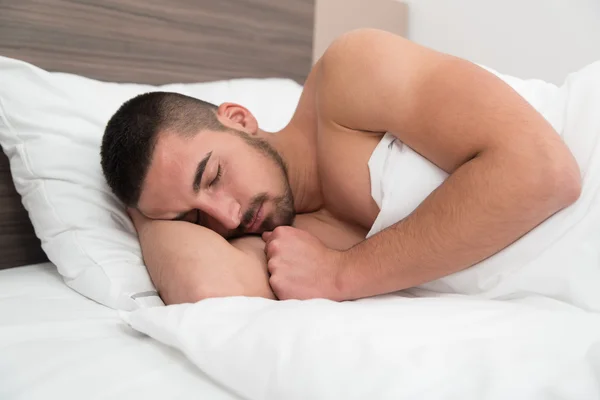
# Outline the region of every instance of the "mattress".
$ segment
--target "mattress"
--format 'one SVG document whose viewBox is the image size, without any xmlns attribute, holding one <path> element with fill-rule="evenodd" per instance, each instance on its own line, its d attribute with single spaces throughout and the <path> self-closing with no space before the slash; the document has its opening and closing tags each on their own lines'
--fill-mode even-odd
<svg viewBox="0 0 600 400">
<path fill-rule="evenodd" d="M 98 304 L 78 294 L 66 286 L 51 263 L 44 263 L 0 271 L 0 400 L 71 399 L 172 399 L 193 398 L 217 400 L 240 399 L 210 379 L 187 360 L 183 354 L 133 330 L 120 319 L 116 311 Z"/>
</svg>

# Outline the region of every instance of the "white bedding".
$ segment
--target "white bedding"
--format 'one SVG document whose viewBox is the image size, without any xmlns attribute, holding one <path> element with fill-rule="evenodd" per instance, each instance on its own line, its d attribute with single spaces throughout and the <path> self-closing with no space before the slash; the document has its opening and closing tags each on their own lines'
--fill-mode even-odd
<svg viewBox="0 0 600 400">
<path fill-rule="evenodd" d="M 238 398 L 211 380 L 194 366 L 179 352 L 136 332 L 123 323 L 115 311 L 87 299 L 66 286 L 52 264 L 47 263 L 0 271 L 0 400 L 52 400 L 131 399 L 156 400 L 187 399 L 234 400 Z"/>
<path fill-rule="evenodd" d="M 145 309 L 122 315 L 137 329 L 147 333 L 156 339 L 179 349 L 203 371 L 245 398 L 255 400 L 292 400 L 437 399 L 536 400 L 561 399 L 600 399 L 600 316 L 545 298 L 531 298 L 519 301 L 478 300 L 464 296 L 446 295 L 438 298 L 409 298 L 389 296 L 344 303 L 321 300 L 279 302 L 256 298 L 211 299 L 195 303 Z"/>
</svg>

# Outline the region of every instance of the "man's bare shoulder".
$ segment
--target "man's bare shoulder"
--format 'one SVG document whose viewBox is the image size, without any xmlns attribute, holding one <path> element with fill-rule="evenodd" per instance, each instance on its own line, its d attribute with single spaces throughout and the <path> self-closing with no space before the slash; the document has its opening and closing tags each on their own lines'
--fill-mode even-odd
<svg viewBox="0 0 600 400">
<path fill-rule="evenodd" d="M 317 80 L 320 88 L 335 83 L 343 82 L 347 85 L 356 82 L 363 82 L 378 81 L 380 74 L 370 74 L 379 71 L 380 66 L 395 63 L 402 59 L 402 65 L 410 65 L 411 69 L 420 70 L 419 65 L 425 63 L 427 56 L 434 57 L 442 56 L 442 54 L 427 48 L 398 35 L 382 30 L 367 28 L 363 28 L 348 32 L 335 39 L 325 51 L 318 64 Z M 347 81 L 351 77 L 356 81 Z"/>
<path fill-rule="evenodd" d="M 386 31 L 373 28 L 360 28 L 348 32 L 341 35 L 333 41 L 328 47 L 321 58 L 323 64 L 327 67 L 332 64 L 342 64 L 349 68 L 353 66 L 340 63 L 349 57 L 353 57 L 376 54 L 381 51 L 385 52 L 382 56 L 388 55 L 385 53 L 390 43 L 400 44 L 404 46 L 408 49 L 411 47 L 422 47 L 417 44 L 399 35 Z"/>
<path fill-rule="evenodd" d="M 396 34 L 376 29 L 358 29 L 344 34 L 334 40 L 325 52 L 313 70 L 315 77 L 315 100 L 319 121 L 324 124 L 346 128 L 351 132 L 356 131 L 381 133 L 389 130 L 390 107 L 381 107 L 387 105 L 391 106 L 391 102 L 386 100 L 393 86 L 395 93 L 401 93 L 404 100 L 402 109 L 395 108 L 393 114 L 400 112 L 404 115 L 410 115 L 410 109 L 416 100 L 415 92 L 416 83 L 423 79 L 432 59 L 436 59 L 438 54 Z"/>
<path fill-rule="evenodd" d="M 346 33 L 335 39 L 321 57 L 312 67 L 303 86 L 303 90 L 298 104 L 289 125 L 303 132 L 316 132 L 317 119 L 323 114 L 323 110 L 317 98 L 321 92 L 329 91 L 330 97 L 334 98 L 346 95 L 345 85 L 333 87 L 332 77 L 338 77 L 341 81 L 343 76 L 352 72 L 357 59 L 364 59 L 372 56 L 376 53 L 389 48 L 389 41 L 410 43 L 408 40 L 388 32 L 375 29 L 363 28 Z M 362 76 L 362 79 L 370 79 L 370 76 Z"/>
</svg>

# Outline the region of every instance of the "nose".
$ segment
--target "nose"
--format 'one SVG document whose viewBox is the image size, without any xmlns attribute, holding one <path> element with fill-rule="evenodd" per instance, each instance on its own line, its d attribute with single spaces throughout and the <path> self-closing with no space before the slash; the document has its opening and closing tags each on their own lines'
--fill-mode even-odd
<svg viewBox="0 0 600 400">
<path fill-rule="evenodd" d="M 198 208 L 203 212 L 207 214 L 228 230 L 233 230 L 237 228 L 241 221 L 241 206 L 234 198 L 221 191 L 221 192 L 208 195 L 202 200 Z"/>
</svg>

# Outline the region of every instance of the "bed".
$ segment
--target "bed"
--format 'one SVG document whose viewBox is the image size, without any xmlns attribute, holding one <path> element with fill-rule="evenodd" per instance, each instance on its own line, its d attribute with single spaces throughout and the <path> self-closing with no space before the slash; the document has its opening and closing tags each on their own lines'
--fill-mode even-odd
<svg viewBox="0 0 600 400">
<path fill-rule="evenodd" d="M 26 61 L 46 70 L 76 74 L 103 81 L 153 84 L 215 81 L 236 78 L 288 78 L 302 84 L 311 67 L 314 5 L 312 0 L 154 1 L 127 0 L 115 1 L 75 1 L 63 0 L 41 1 L 9 1 L 0 1 L 0 55 Z M 65 285 L 53 264 L 48 261 L 12 181 L 7 157 L 0 151 L 0 270 L 0 316 L 0 399 L 41 399 L 124 398 L 165 399 L 187 398 L 230 399 L 239 398 L 195 368 L 178 352 L 126 328 L 115 311 L 82 296 Z"/>
<path fill-rule="evenodd" d="M 472 398 L 499 399 L 600 398 L 600 230 L 600 123 L 593 108 L 600 103 L 600 62 L 580 71 L 560 87 L 539 81 L 525 81 L 492 71 L 530 101 L 561 133 L 582 162 L 586 185 L 576 205 L 554 216 L 512 248 L 474 268 L 418 288 L 368 299 L 339 303 L 321 299 L 279 302 L 265 299 L 236 297 L 206 300 L 193 304 L 162 306 L 150 282 L 140 284 L 112 303 L 103 293 L 88 292 L 52 259 L 63 260 L 64 252 L 48 251 L 49 240 L 64 233 L 40 218 L 47 215 L 31 208 L 38 191 L 19 196 L 29 190 L 18 157 L 23 147 L 9 142 L 4 119 L 10 112 L 15 123 L 47 128 L 44 132 L 55 136 L 66 113 L 47 96 L 49 71 L 56 71 L 51 84 L 76 82 L 55 97 L 61 101 L 73 96 L 102 109 L 100 120 L 83 109 L 72 132 L 47 151 L 50 159 L 78 138 L 90 123 L 99 125 L 118 102 L 150 85 L 208 83 L 193 87 L 219 101 L 215 87 L 242 77 L 261 80 L 269 90 L 286 90 L 289 113 L 313 62 L 331 36 L 358 26 L 325 1 L 316 7 L 311 0 L 143 1 L 0 0 L 0 69 L 27 78 L 16 83 L 0 74 L 0 138 L 7 156 L 0 154 L 0 399 L 253 399 L 439 399 Z M 88 232 L 101 223 L 131 231 L 131 222 L 115 214 L 108 218 L 99 213 L 82 227 Z M 70 157 L 96 160 L 95 141 L 75 148 Z M 48 186 L 63 184 L 75 171 L 58 171 L 56 176 L 40 168 Z M 393 27 L 392 9 L 406 18 L 405 9 L 385 5 L 388 29 L 402 33 L 404 21 Z M 28 111 L 49 100 L 51 114 L 36 122 Z M 140 261 L 130 236 L 110 236 L 102 240 L 127 241 L 133 262 Z M 113 91 L 118 94 L 108 108 L 94 98 Z M 240 81 L 238 96 L 247 99 L 245 91 L 257 82 Z M 284 101 L 278 99 L 260 117 L 268 119 Z M 12 91 L 18 107 L 3 101 L 6 91 Z M 81 190 L 100 190 L 82 179 Z M 328 30 L 327 13 L 339 23 Z M 314 41 L 314 31 L 324 35 Z"/>
</svg>

